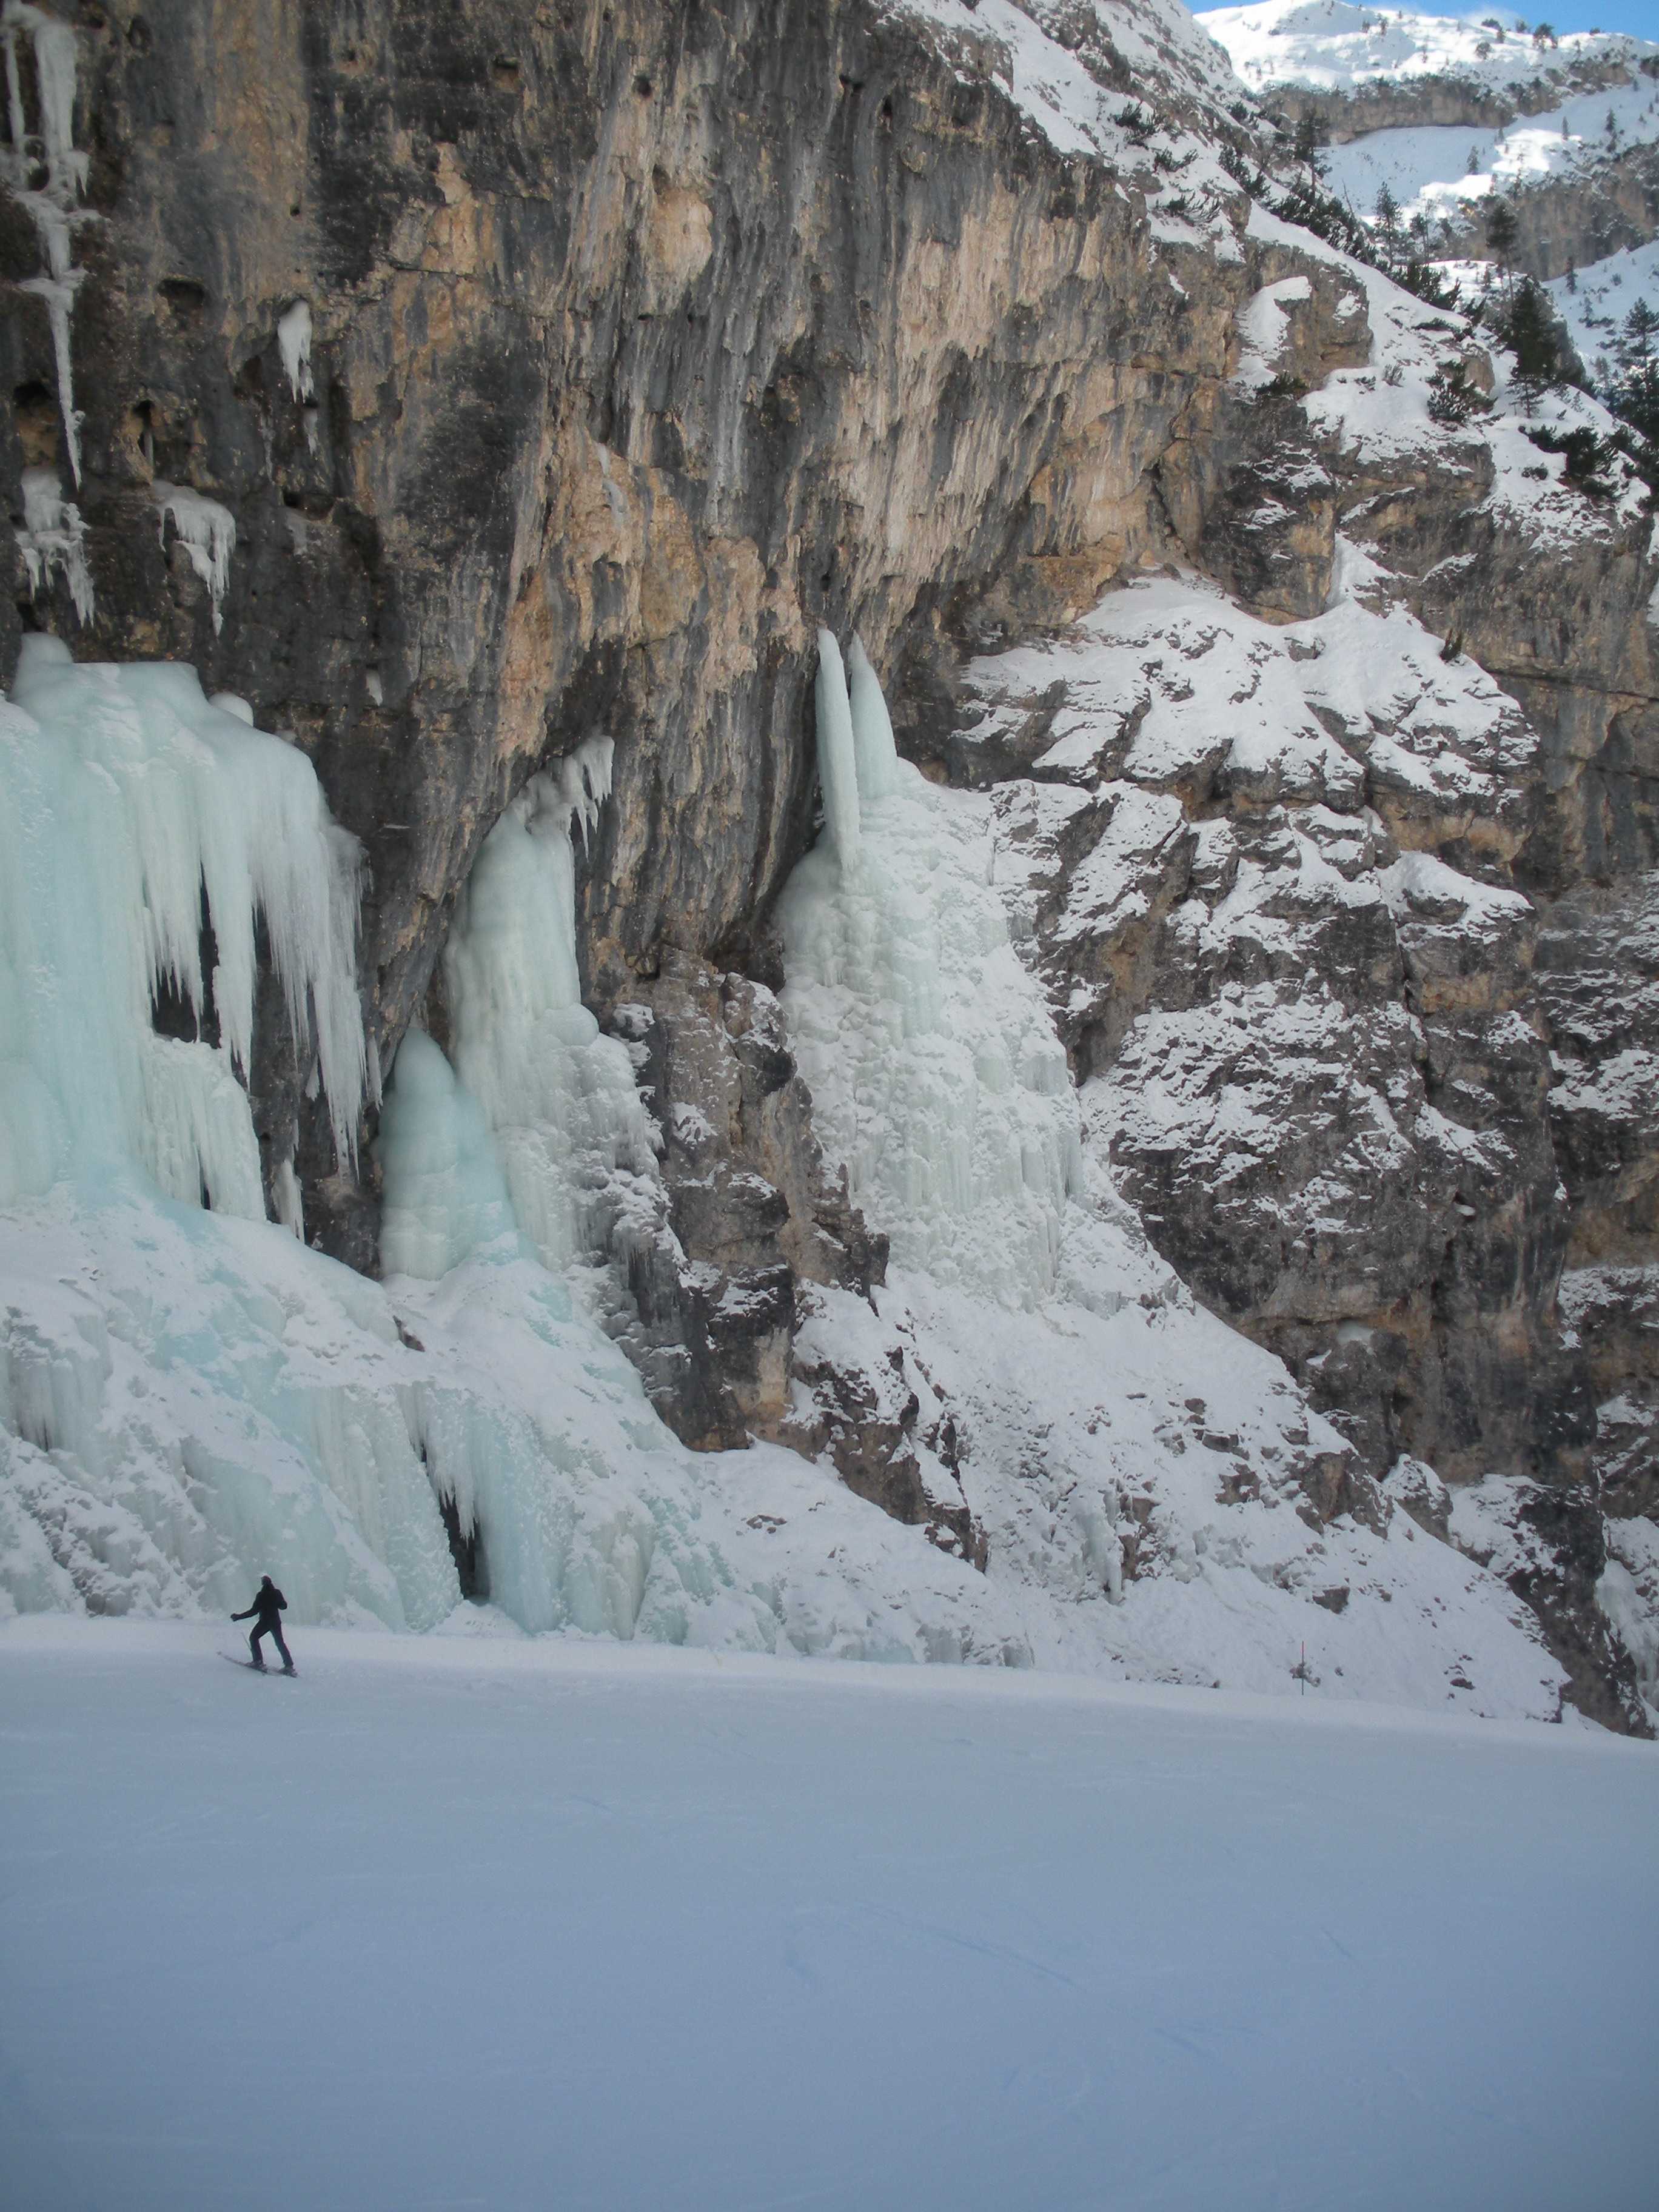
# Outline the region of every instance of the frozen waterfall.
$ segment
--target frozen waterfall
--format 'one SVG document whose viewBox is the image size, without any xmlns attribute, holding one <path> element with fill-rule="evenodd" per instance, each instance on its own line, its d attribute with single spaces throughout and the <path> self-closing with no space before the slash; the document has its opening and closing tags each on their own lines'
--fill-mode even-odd
<svg viewBox="0 0 1659 2212">
<path fill-rule="evenodd" d="M 629 1058 L 580 1003 L 573 844 L 607 801 L 611 749 L 592 739 L 527 789 L 487 837 L 456 914 L 445 968 L 453 1059 L 417 1030 L 398 1055 L 379 1130 L 385 1281 L 376 1284 L 308 1249 L 293 1159 L 271 1163 L 269 1221 L 248 1097 L 258 961 L 268 958 L 348 1159 L 368 1066 L 355 972 L 357 851 L 331 820 L 309 762 L 184 668 L 76 665 L 53 640 L 32 638 L 0 718 L 0 1618 L 16 1607 L 222 1615 L 270 1571 L 306 1621 L 504 1634 L 554 1630 L 878 1659 L 1014 1660 L 1281 1686 L 1287 1641 L 1342 1653 L 1354 1693 L 1395 1692 L 1454 1654 L 1485 1651 L 1504 1710 L 1527 1711 L 1548 1674 L 1470 1561 L 1400 1531 L 1310 1531 L 1295 1507 L 1304 1449 L 1340 1450 L 1267 1355 L 1194 1308 L 1079 1150 L 1076 1103 L 1041 988 L 1017 960 L 993 878 L 993 807 L 981 795 L 937 790 L 897 758 L 879 686 L 860 647 L 822 655 L 828 831 L 783 896 L 787 1015 L 826 1150 L 893 1246 L 888 1283 L 872 1298 L 808 1285 L 807 1356 L 934 1395 L 965 1442 L 961 1492 L 992 1547 L 983 1575 L 778 1444 L 694 1455 L 661 1423 L 616 1341 L 631 1237 L 665 1237 L 664 1190 Z M 1176 1433 L 1198 1375 L 1214 1434 L 1261 1473 L 1261 1496 L 1219 1509 L 1215 1454 Z M 1378 1577 L 1422 1595 L 1443 1627 L 1389 1642 L 1364 1591 Z M 1355 1593 L 1341 1622 L 1296 1593 L 1340 1574 Z M 155 1033 L 158 993 L 195 1014 L 196 1037 Z"/>
<path fill-rule="evenodd" d="M 1018 1305 L 1036 1304 L 1055 1290 L 1066 1206 L 1081 1179 L 1078 1101 L 1040 988 L 1019 963 L 992 878 L 993 852 L 986 807 L 970 795 L 934 787 L 897 757 L 881 688 L 858 640 L 849 649 L 850 689 L 834 638 L 822 634 L 817 684 L 817 731 L 827 836 L 793 875 L 779 908 L 788 982 L 782 995 L 792 1043 L 814 1100 L 816 1125 L 828 1159 L 847 1168 L 852 1195 L 890 1235 L 895 1263 Z"/>
<path fill-rule="evenodd" d="M 611 744 L 599 738 L 567 758 L 558 773 L 536 776 L 487 838 L 459 904 L 444 958 L 455 1073 L 496 1146 L 516 1218 L 545 1267 L 556 1273 L 592 1261 L 607 1249 L 613 1225 L 631 1209 L 654 1215 L 657 1176 L 652 1133 L 624 1046 L 604 1036 L 581 1000 L 576 950 L 573 820 L 588 827 L 610 790 Z"/>
<path fill-rule="evenodd" d="M 368 1068 L 355 973 L 358 857 L 356 843 L 333 825 L 306 756 L 208 701 L 188 667 L 77 665 L 56 639 L 26 637 L 9 705 L 0 705 L 0 1203 L 45 1191 L 63 1176 L 140 1163 L 169 1195 L 195 1204 L 204 1190 L 216 1210 L 264 1219 L 258 1152 L 244 1082 L 252 1059 L 257 927 L 266 933 L 296 1044 L 313 1055 L 341 1158 L 350 1158 Z M 179 1042 L 155 1033 L 151 1003 L 163 987 L 178 992 L 201 1024 L 211 1008 L 220 1041 Z M 211 975 L 204 972 L 204 921 L 217 956 Z"/>
<path fill-rule="evenodd" d="M 651 1133 L 626 1054 L 579 1003 L 571 833 L 590 829 L 610 787 L 610 744 L 592 739 L 525 793 L 487 840 L 456 919 L 447 973 L 457 1067 L 419 1030 L 404 1042 L 380 1129 L 386 1282 L 374 1283 L 307 1248 L 293 1160 L 275 1164 L 268 1221 L 248 1093 L 257 958 L 267 955 L 348 1158 L 368 1066 L 356 988 L 357 848 L 332 823 L 306 756 L 254 727 L 241 700 L 207 700 L 189 668 L 76 665 L 55 640 L 27 640 L 11 701 L 0 702 L 0 1608 L 221 1614 L 243 1604 L 261 1571 L 283 1583 L 294 1620 L 407 1628 L 580 1632 L 872 1657 L 1000 1656 L 1018 1637 L 983 1580 L 778 1446 L 696 1459 L 663 1425 L 600 1318 L 622 1292 L 623 1270 L 592 1261 L 663 1215 Z M 196 1038 L 158 1036 L 152 1003 L 163 992 L 195 1015 Z"/>
<path fill-rule="evenodd" d="M 304 1615 L 428 1626 L 453 1607 L 457 1583 L 434 1499 L 386 1364 L 399 1344 L 380 1291 L 268 1224 L 246 1078 L 252 1054 L 257 932 L 263 930 L 298 1045 L 311 1058 L 343 1159 L 351 1153 L 368 1066 L 355 973 L 358 851 L 332 823 L 306 756 L 207 698 L 188 667 L 76 665 L 55 639 L 26 638 L 10 702 L 0 702 L 0 1603 L 186 1611 L 245 1601 L 250 1570 L 278 1565 Z M 163 988 L 179 997 L 218 1041 L 159 1036 L 151 1005 Z"/>
</svg>

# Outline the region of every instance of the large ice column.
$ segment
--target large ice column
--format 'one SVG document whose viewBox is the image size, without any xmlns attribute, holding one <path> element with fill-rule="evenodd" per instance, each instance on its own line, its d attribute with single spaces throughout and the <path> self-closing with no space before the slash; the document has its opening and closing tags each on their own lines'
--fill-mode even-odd
<svg viewBox="0 0 1659 2212">
<path fill-rule="evenodd" d="M 331 821 L 306 756 L 207 701 L 191 669 L 163 664 L 122 668 L 76 665 L 56 639 L 26 638 L 10 704 L 0 706 L 0 1203 L 42 1190 L 68 1174 L 142 1164 L 168 1195 L 263 1218 L 258 1151 L 244 1082 L 252 1060 L 257 927 L 263 923 L 297 1044 L 313 1057 L 341 1159 L 350 1158 L 368 1069 L 355 966 L 359 853 Z M 211 1004 L 220 1042 L 183 1042 L 155 1034 L 151 1001 L 166 985 L 203 1018 Z M 211 976 L 202 972 L 204 902 L 217 956 Z"/>
<path fill-rule="evenodd" d="M 494 1138 L 483 1113 L 430 1037 L 412 1030 L 401 1045 L 388 1085 L 378 1150 L 384 1188 L 382 1252 L 389 1282 L 404 1306 L 461 1352 L 457 1379 L 428 1375 L 410 1389 L 411 1414 L 431 1480 L 477 1560 L 490 1601 L 525 1628 L 678 1638 L 727 1577 L 671 1492 L 684 1482 L 683 1452 L 646 1403 L 637 1375 L 560 1277 L 540 1264 L 520 1234 Z M 556 1085 L 545 1107 L 568 1106 L 574 1091 L 565 1055 L 592 1048 L 542 1037 L 539 1054 L 501 1049 L 487 1063 L 478 1032 L 491 1017 L 514 1026 L 532 1005 L 531 1030 L 545 1030 L 547 1009 L 535 992 L 506 994 L 498 966 L 508 957 L 496 902 L 525 895 L 527 927 L 548 921 L 546 858 L 509 836 L 495 846 L 465 950 L 493 988 L 472 1003 L 474 1060 L 525 1083 L 549 1069 Z M 582 1204 L 577 1189 L 553 1205 L 549 1185 L 578 1156 L 531 1147 L 522 1185 L 558 1237 L 571 1233 Z M 561 950 L 549 988 L 556 994 L 574 987 Z M 604 1093 L 589 1091 L 584 1112 L 597 1112 Z"/>
<path fill-rule="evenodd" d="M 816 683 L 817 748 L 824 815 L 825 840 L 843 866 L 851 866 L 859 852 L 860 838 L 860 799 L 856 763 L 856 744 L 845 671 L 838 643 L 830 631 L 822 628 L 818 634 L 818 665 Z"/>
<path fill-rule="evenodd" d="M 860 806 L 876 805 L 901 787 L 896 743 L 883 690 L 860 637 L 854 635 L 847 658 L 848 684 L 857 793 Z"/>
<path fill-rule="evenodd" d="M 457 912 L 445 958 L 455 1072 L 497 1145 L 516 1218 L 546 1267 L 556 1273 L 602 1253 L 634 1200 L 653 1215 L 658 1179 L 652 1131 L 624 1046 L 600 1035 L 594 1017 L 582 1006 L 576 951 L 572 815 L 586 825 L 609 786 L 610 743 L 599 739 L 562 764 L 559 775 L 538 776 L 503 816 L 484 844 Z"/>
<path fill-rule="evenodd" d="M 428 1378 L 412 1391 L 414 1414 L 431 1479 L 483 1571 L 491 1601 L 525 1627 L 681 1638 L 721 1609 L 737 1640 L 769 1646 L 772 1632 L 757 1601 L 734 1592 L 729 1571 L 696 1528 L 696 1486 L 685 1452 L 648 1407 L 638 1376 L 592 1310 L 609 1304 L 595 1261 L 627 1224 L 630 1201 L 654 1224 L 660 1193 L 650 1130 L 624 1048 L 603 1036 L 580 1002 L 575 931 L 573 820 L 589 829 L 610 787 L 610 743 L 595 739 L 526 790 L 487 838 L 458 909 L 445 961 L 454 1066 L 423 1032 L 404 1038 L 388 1085 L 378 1151 L 384 1186 L 383 1255 L 394 1293 L 421 1326 L 463 1348 L 464 1385 Z"/>
<path fill-rule="evenodd" d="M 847 1169 L 853 1196 L 890 1239 L 895 1262 L 1018 1304 L 1035 1304 L 1055 1289 L 1066 1206 L 1082 1176 L 1079 1112 L 1066 1062 L 1038 985 L 1017 958 L 993 875 L 990 810 L 979 796 L 935 788 L 896 756 L 881 690 L 860 646 L 854 645 L 850 705 L 837 652 L 822 652 L 819 678 L 821 763 L 854 763 L 854 789 L 826 800 L 826 839 L 798 866 L 779 906 L 787 980 L 783 1000 L 793 1045 L 814 1099 L 815 1123 L 829 1160 Z M 858 820 L 862 863 L 846 866 L 848 813 Z"/>
<path fill-rule="evenodd" d="M 97 1611 L 228 1609 L 268 1570 L 283 1580 L 299 1616 L 428 1627 L 453 1609 L 460 1592 L 402 1386 L 407 1353 L 381 1291 L 265 1223 L 258 1152 L 245 1079 L 252 1051 L 258 930 L 282 983 L 295 1036 L 325 1093 L 341 1156 L 349 1157 L 368 1070 L 355 967 L 358 851 L 330 819 L 311 764 L 298 749 L 252 728 L 242 702 L 210 703 L 187 667 L 76 665 L 58 640 L 26 638 L 11 700 L 0 703 L 0 1607 L 78 1601 Z M 218 1041 L 158 1036 L 151 1001 L 165 985 Z"/>
<path fill-rule="evenodd" d="M 81 1604 L 95 1612 L 222 1613 L 245 1604 L 260 1571 L 271 1571 L 287 1591 L 295 1619 L 429 1628 L 453 1609 L 460 1595 L 438 1506 L 399 1391 L 399 1368 L 414 1369 L 380 1287 L 303 1248 L 281 1229 L 163 1202 L 131 1187 L 112 1194 L 94 1178 L 0 1214 L 0 1610 Z"/>
<path fill-rule="evenodd" d="M 444 1053 L 423 1031 L 411 1029 L 399 1047 L 381 1118 L 378 1148 L 383 1185 L 381 1253 L 385 1272 L 435 1282 L 480 1249 L 499 1244 L 518 1250 L 517 1227 L 505 1180 L 489 1129 L 476 1100 L 459 1084 Z"/>
</svg>

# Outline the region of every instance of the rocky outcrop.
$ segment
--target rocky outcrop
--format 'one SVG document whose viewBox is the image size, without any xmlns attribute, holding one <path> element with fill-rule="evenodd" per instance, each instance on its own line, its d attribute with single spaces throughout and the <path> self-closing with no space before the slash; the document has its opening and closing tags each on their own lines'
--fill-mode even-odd
<svg viewBox="0 0 1659 2212">
<path fill-rule="evenodd" d="M 768 988 L 738 974 L 715 971 L 692 956 L 671 952 L 612 1013 L 617 1030 L 628 1043 L 646 1103 L 660 1115 L 661 1164 L 674 1250 L 658 1250 L 635 1291 L 641 1317 L 674 1362 L 653 1379 L 653 1399 L 671 1425 L 696 1449 L 741 1447 L 751 1432 L 775 1435 L 791 1411 L 797 1285 L 819 1283 L 867 1294 L 884 1269 L 885 1240 L 870 1231 L 841 1186 L 831 1188 L 812 1128 L 811 1101 L 786 1045 L 777 1001 Z"/>
<path fill-rule="evenodd" d="M 1266 112 L 1291 128 L 1311 115 L 1331 144 L 1342 145 L 1382 129 L 1461 126 L 1497 130 L 1522 118 L 1551 111 L 1569 100 L 1632 82 L 1632 63 L 1622 55 L 1565 54 L 1544 70 L 1518 66 L 1508 82 L 1496 82 L 1454 70 L 1399 79 L 1375 76 L 1339 93 L 1293 83 L 1273 85 L 1262 96 Z M 1511 52 L 1524 52 L 1518 41 Z"/>
<path fill-rule="evenodd" d="M 1542 280 L 1559 278 L 1623 249 L 1646 244 L 1659 230 L 1659 148 L 1649 143 L 1607 155 L 1576 174 L 1516 191 L 1510 201 L 1516 220 L 1516 238 L 1510 258 L 1516 270 Z"/>
</svg>

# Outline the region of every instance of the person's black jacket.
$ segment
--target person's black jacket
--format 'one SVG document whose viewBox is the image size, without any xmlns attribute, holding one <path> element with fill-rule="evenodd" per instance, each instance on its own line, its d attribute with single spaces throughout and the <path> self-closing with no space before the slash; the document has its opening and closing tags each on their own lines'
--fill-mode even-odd
<svg viewBox="0 0 1659 2212">
<path fill-rule="evenodd" d="M 286 1608 L 286 1601 L 281 1591 L 267 1580 L 257 1594 L 252 1605 L 244 1612 L 233 1615 L 233 1620 L 240 1620 L 258 1616 L 262 1622 L 275 1623 L 277 1614 Z"/>
</svg>

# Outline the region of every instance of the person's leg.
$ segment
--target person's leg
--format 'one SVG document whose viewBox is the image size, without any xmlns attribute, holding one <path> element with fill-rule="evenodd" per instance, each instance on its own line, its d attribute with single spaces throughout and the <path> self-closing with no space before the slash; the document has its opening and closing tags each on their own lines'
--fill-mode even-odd
<svg viewBox="0 0 1659 2212">
<path fill-rule="evenodd" d="M 281 1654 L 284 1668 L 288 1671 L 294 1672 L 294 1665 L 282 1632 L 280 1622 L 273 1621 L 270 1629 L 277 1650 Z"/>
<path fill-rule="evenodd" d="M 261 1639 L 268 1632 L 267 1626 L 260 1622 L 252 1632 L 249 1638 L 252 1665 L 263 1669 L 264 1659 L 259 1647 Z"/>
</svg>

